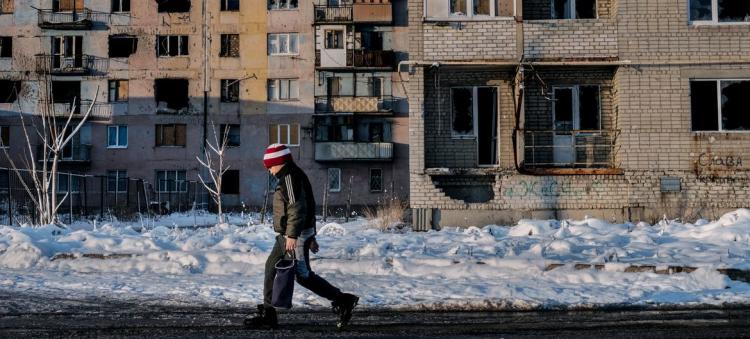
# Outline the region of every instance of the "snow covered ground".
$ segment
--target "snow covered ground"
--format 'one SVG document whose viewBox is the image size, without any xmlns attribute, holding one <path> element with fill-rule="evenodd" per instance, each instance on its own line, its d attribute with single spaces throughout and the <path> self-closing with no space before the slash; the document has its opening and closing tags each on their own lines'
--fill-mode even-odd
<svg viewBox="0 0 750 339">
<path fill-rule="evenodd" d="M 554 221 L 524 220 L 510 227 L 492 225 L 481 228 L 451 228 L 428 232 L 381 232 L 362 219 L 345 224 L 329 223 L 318 227 L 321 250 L 311 261 L 315 271 L 344 290 L 359 294 L 364 307 L 407 309 L 516 309 L 629 305 L 693 305 L 750 304 L 750 284 L 733 281 L 717 272 L 717 268 L 750 269 L 750 210 L 742 209 L 725 215 L 717 221 L 698 220 L 694 223 L 663 221 L 657 224 L 612 224 L 602 220 Z M 18 227 L 0 226 L 0 290 L 79 299 L 98 297 L 151 303 L 249 307 L 261 301 L 263 266 L 275 235 L 269 225 L 260 225 L 253 216 L 233 215 L 226 224 L 209 227 L 190 227 L 215 222 L 215 215 L 174 215 L 154 221 L 144 222 L 75 223 L 65 230 L 55 227 Z M 630 264 L 663 266 L 676 265 L 698 267 L 694 272 L 669 275 L 623 272 Z M 297 286 L 295 300 L 298 307 L 314 308 L 328 306 L 327 302 Z M 605 264 L 604 269 L 575 269 L 572 265 L 546 270 L 553 263 Z M 108 255 L 107 260 L 84 254 Z"/>
</svg>

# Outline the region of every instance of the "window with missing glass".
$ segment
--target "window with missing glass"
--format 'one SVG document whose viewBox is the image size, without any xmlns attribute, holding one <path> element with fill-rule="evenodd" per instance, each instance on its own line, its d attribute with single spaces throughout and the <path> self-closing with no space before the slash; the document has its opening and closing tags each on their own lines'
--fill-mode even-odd
<svg viewBox="0 0 750 339">
<path fill-rule="evenodd" d="M 240 57 L 240 34 L 221 34 L 221 40 L 220 57 Z"/>
<path fill-rule="evenodd" d="M 220 0 L 221 4 L 221 11 L 239 11 L 240 9 L 240 0 Z"/>
<path fill-rule="evenodd" d="M 750 79 L 732 79 L 728 80 L 694 80 L 690 82 L 691 112 L 692 131 L 750 131 L 750 115 L 747 111 L 748 103 L 748 93 L 750 93 Z"/>
<path fill-rule="evenodd" d="M 750 23 L 750 0 L 689 0 L 689 20 L 694 23 L 725 24 Z"/>
<path fill-rule="evenodd" d="M 552 10 L 552 19 L 593 19 L 597 17 L 597 0 L 551 0 Z"/>
<path fill-rule="evenodd" d="M 128 101 L 129 84 L 129 80 L 109 80 L 109 84 L 108 99 L 110 103 L 119 102 L 124 102 Z"/>
<path fill-rule="evenodd" d="M 159 35 L 161 36 L 157 36 L 157 55 L 160 57 L 166 57 L 187 56 L 189 52 L 188 37 L 187 35 L 173 35 L 163 36 Z"/>
<path fill-rule="evenodd" d="M 239 84 L 239 80 L 235 79 L 221 79 L 221 102 L 239 102 L 239 95 L 240 91 Z"/>
<path fill-rule="evenodd" d="M 130 12 L 130 0 L 111 0 L 111 11 L 112 13 L 123 12 Z"/>
<path fill-rule="evenodd" d="M 268 9 L 271 10 L 297 9 L 298 7 L 298 0 L 268 0 Z"/>
</svg>

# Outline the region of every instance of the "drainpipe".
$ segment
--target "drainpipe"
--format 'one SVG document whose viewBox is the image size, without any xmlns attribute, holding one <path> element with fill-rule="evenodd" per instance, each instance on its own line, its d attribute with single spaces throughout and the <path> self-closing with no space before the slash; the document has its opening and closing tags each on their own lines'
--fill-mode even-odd
<svg viewBox="0 0 750 339">
<path fill-rule="evenodd" d="M 210 84 L 208 73 L 209 71 L 209 60 L 210 38 L 208 31 L 208 27 L 209 14 L 206 7 L 206 1 L 202 1 L 202 11 L 204 19 L 202 32 L 203 36 L 203 46 L 204 52 L 203 61 L 204 65 L 203 80 L 203 121 L 202 142 L 201 151 L 205 154 L 206 150 L 208 115 L 208 99 Z"/>
</svg>

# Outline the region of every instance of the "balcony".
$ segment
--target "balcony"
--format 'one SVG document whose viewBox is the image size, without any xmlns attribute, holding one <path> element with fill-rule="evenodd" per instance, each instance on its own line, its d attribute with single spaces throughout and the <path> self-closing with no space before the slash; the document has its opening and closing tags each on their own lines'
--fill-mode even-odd
<svg viewBox="0 0 750 339">
<path fill-rule="evenodd" d="M 316 96 L 315 101 L 316 113 L 355 113 L 378 114 L 391 114 L 395 105 L 394 97 L 389 96 Z"/>
<path fill-rule="evenodd" d="M 385 142 L 315 142 L 315 161 L 389 161 L 393 159 L 393 144 Z"/>
<path fill-rule="evenodd" d="M 576 171 L 583 169 L 617 169 L 615 162 L 618 147 L 616 141 L 619 131 L 615 130 L 575 130 L 565 131 L 543 130 L 526 130 L 521 131 L 524 143 L 524 169 L 564 169 Z"/>
<path fill-rule="evenodd" d="M 72 30 L 90 30 L 93 26 L 94 13 L 88 8 L 84 8 L 76 11 L 58 11 L 42 9 L 38 10 L 38 24 L 40 28 L 45 29 Z"/>
<path fill-rule="evenodd" d="M 374 0 L 376 1 L 369 0 L 366 2 L 362 0 L 356 0 L 353 6 L 353 21 L 359 23 L 378 23 L 389 24 L 393 22 L 391 0 Z"/>
<path fill-rule="evenodd" d="M 105 73 L 109 65 L 109 60 L 105 58 L 101 58 L 85 54 L 72 56 L 54 55 L 45 55 L 41 54 L 36 56 L 36 71 L 41 74 L 62 75 L 92 75 L 96 73 Z"/>
<path fill-rule="evenodd" d="M 49 112 L 50 116 L 58 118 L 67 118 L 73 111 L 73 118 L 82 118 L 85 113 L 89 108 L 93 104 L 89 119 L 109 119 L 112 114 L 112 105 L 108 103 L 93 102 L 92 100 L 80 100 L 75 103 L 71 102 L 57 102 L 50 104 L 46 101 L 40 101 L 37 113 L 42 116 L 42 112 Z"/>
<path fill-rule="evenodd" d="M 372 50 L 355 50 L 353 52 L 352 63 L 354 67 L 375 68 L 391 68 L 395 67 L 395 55 L 394 51 Z"/>
<path fill-rule="evenodd" d="M 353 5 L 315 5 L 314 8 L 314 18 L 316 24 L 325 24 L 348 23 L 353 21 Z"/>
<path fill-rule="evenodd" d="M 92 145 L 76 143 L 72 143 L 65 147 L 64 147 L 59 159 L 59 163 L 65 165 L 89 165 L 91 162 L 91 151 Z M 38 161 L 42 162 L 44 161 L 43 152 L 44 154 L 44 149 L 43 145 L 38 145 L 37 150 L 37 157 Z M 46 160 L 51 161 L 51 158 Z"/>
</svg>

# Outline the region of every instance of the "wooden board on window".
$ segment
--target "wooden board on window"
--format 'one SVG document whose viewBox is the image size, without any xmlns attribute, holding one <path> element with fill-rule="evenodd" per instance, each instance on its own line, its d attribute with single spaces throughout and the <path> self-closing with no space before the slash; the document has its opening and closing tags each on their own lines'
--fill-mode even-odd
<svg viewBox="0 0 750 339">
<path fill-rule="evenodd" d="M 514 2 L 518 0 L 498 0 L 498 15 L 502 17 L 509 17 L 514 16 Z"/>
<path fill-rule="evenodd" d="M 175 145 L 178 146 L 185 146 L 186 144 L 186 125 L 184 124 L 177 124 L 179 125 L 175 125 Z"/>
<path fill-rule="evenodd" d="M 274 144 L 278 143 L 278 125 L 274 124 L 270 124 L 269 127 L 269 144 Z"/>
<path fill-rule="evenodd" d="M 299 145 L 300 143 L 299 130 L 299 124 L 291 124 L 290 131 L 290 144 L 293 145 Z"/>
<path fill-rule="evenodd" d="M 128 100 L 129 86 L 129 81 L 127 80 L 122 80 L 118 81 L 118 96 L 117 100 L 121 101 L 125 101 Z"/>
</svg>

